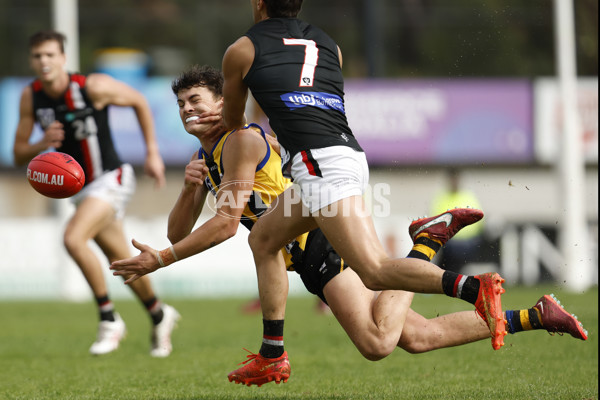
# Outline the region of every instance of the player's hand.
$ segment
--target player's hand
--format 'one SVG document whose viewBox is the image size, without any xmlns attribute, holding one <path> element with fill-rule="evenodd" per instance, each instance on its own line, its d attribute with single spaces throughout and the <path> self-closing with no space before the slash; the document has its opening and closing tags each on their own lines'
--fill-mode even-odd
<svg viewBox="0 0 600 400">
<path fill-rule="evenodd" d="M 64 128 L 63 124 L 57 121 L 54 121 L 45 129 L 43 138 L 42 140 L 46 147 L 52 147 L 57 149 L 61 147 L 65 135 Z"/>
<path fill-rule="evenodd" d="M 186 166 L 185 173 L 184 186 L 195 186 L 202 185 L 207 176 L 208 176 L 209 170 L 206 164 L 205 160 L 201 159 L 191 160 Z"/>
<path fill-rule="evenodd" d="M 205 124 L 222 123 L 222 111 L 223 101 L 222 99 L 217 102 L 215 107 L 209 110 L 208 107 L 205 107 L 203 112 L 198 116 L 199 118 L 193 122 L 197 124 Z"/>
<path fill-rule="evenodd" d="M 216 105 L 213 109 L 204 111 L 195 122 L 197 124 L 203 124 L 214 125 L 206 134 L 210 134 L 224 132 L 226 129 L 223 120 L 222 116 L 222 112 L 223 100 L 221 99 Z"/>
<path fill-rule="evenodd" d="M 165 174 L 165 166 L 161 156 L 157 153 L 149 153 L 146 158 L 144 166 L 144 170 L 146 174 L 155 180 L 155 188 L 159 189 L 165 186 L 166 181 Z"/>
<path fill-rule="evenodd" d="M 133 239 L 132 242 L 133 246 L 140 250 L 140 254 L 134 257 L 116 261 L 113 262 L 110 266 L 114 276 L 121 276 L 126 277 L 125 284 L 129 284 L 140 278 L 142 276 L 157 270 L 160 266 L 157 256 L 157 251 L 149 246 L 140 243 Z"/>
<path fill-rule="evenodd" d="M 220 113 L 218 116 L 210 115 L 203 113 L 197 121 L 206 120 L 211 120 L 216 117 L 216 122 L 206 122 L 213 125 L 203 134 L 208 137 L 222 133 L 226 131 L 226 128 L 224 124 Z"/>
<path fill-rule="evenodd" d="M 277 154 L 281 156 L 281 150 L 280 145 L 277 139 L 273 136 L 267 133 L 266 132 L 265 137 L 266 139 Z"/>
</svg>

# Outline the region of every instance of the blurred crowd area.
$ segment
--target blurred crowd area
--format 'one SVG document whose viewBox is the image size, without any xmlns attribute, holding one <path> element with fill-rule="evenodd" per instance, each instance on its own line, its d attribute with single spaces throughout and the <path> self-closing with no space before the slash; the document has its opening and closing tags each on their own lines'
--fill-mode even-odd
<svg viewBox="0 0 600 400">
<path fill-rule="evenodd" d="M 306 0 L 303 5 L 302 18 L 322 28 L 338 42 L 344 54 L 344 73 L 349 77 L 530 77 L 555 75 L 555 36 L 554 0 L 490 0 L 483 2 L 468 0 Z M 250 1 L 244 0 L 196 1 L 192 0 L 78 0 L 81 72 L 93 72 L 98 52 L 103 49 L 119 47 L 139 50 L 148 56 L 148 75 L 173 75 L 192 62 L 220 66 L 223 50 L 252 24 Z M 5 55 L 0 65 L 0 76 L 27 76 L 27 38 L 34 31 L 51 27 L 52 0 L 0 0 L 0 53 Z M 598 0 L 574 0 L 578 75 L 596 77 L 598 69 Z"/>
</svg>

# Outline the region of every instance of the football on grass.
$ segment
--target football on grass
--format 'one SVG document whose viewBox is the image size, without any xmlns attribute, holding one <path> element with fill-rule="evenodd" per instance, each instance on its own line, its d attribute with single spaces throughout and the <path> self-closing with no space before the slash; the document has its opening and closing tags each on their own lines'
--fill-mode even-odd
<svg viewBox="0 0 600 400">
<path fill-rule="evenodd" d="M 29 162 L 27 169 L 27 178 L 30 184 L 36 191 L 45 196 L 52 198 L 66 198 L 72 196 L 80 191 L 85 182 L 85 175 L 81 166 L 74 158 L 67 154 L 60 152 L 46 152 L 38 155 Z"/>
</svg>

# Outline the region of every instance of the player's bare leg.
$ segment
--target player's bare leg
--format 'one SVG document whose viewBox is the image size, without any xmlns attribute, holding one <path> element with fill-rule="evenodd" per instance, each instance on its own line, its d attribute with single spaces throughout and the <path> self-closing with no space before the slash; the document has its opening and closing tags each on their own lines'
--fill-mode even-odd
<svg viewBox="0 0 600 400">
<path fill-rule="evenodd" d="M 410 353 L 421 353 L 443 348 L 456 346 L 490 338 L 490 331 L 485 322 L 478 316 L 476 311 L 464 311 L 440 316 L 429 320 L 411 309 L 408 313 L 402 334 L 398 346 Z"/>
<path fill-rule="evenodd" d="M 496 273 L 491 273 L 474 276 L 466 276 L 443 270 L 429 262 L 415 258 L 393 259 L 388 257 L 377 237 L 372 220 L 365 207 L 362 197 L 355 196 L 346 198 L 320 210 L 314 215 L 317 223 L 336 251 L 357 273 L 368 288 L 372 290 L 406 290 L 418 293 L 446 294 L 451 297 L 457 297 L 474 304 L 478 312 L 486 322 L 492 335 L 492 347 L 497 350 L 504 344 L 503 340 L 506 333 L 502 311 L 500 297 L 504 290 L 500 284 L 505 281 Z"/>
<path fill-rule="evenodd" d="M 353 270 L 349 268 L 336 276 L 325 286 L 324 293 L 335 315 L 363 356 L 371 360 L 378 360 L 390 354 L 397 346 L 401 336 L 405 336 L 402 329 L 406 324 L 411 325 L 417 321 L 406 319 L 414 294 L 411 292 L 386 290 L 381 292 L 373 292 L 367 289 Z M 414 244 L 409 256 L 429 261 L 442 246 L 464 227 L 477 222 L 483 217 L 483 212 L 475 209 L 457 209 L 436 216 L 413 221 L 410 226 L 409 232 Z M 423 335 L 424 340 L 431 337 L 428 333 Z M 415 332 L 414 326 L 408 331 Z M 346 293 L 352 293 L 351 299 Z M 458 335 L 458 341 L 463 339 Z M 446 222 L 440 224 L 438 220 Z"/>
<path fill-rule="evenodd" d="M 486 324 L 475 311 L 463 311 L 428 319 L 410 309 L 408 313 L 398 346 L 410 353 L 421 353 L 443 348 L 457 346 L 490 338 L 490 332 Z M 507 328 L 511 334 L 535 330 L 544 330 L 552 334 L 556 333 L 561 334 L 568 333 L 576 339 L 587 340 L 587 332 L 577 318 L 564 309 L 553 295 L 543 295 L 532 308 L 519 310 L 507 310 Z"/>
<path fill-rule="evenodd" d="M 171 306 L 163 303 L 158 300 L 155 294 L 149 277 L 144 275 L 129 285 L 130 287 L 148 312 L 153 323 L 150 354 L 154 357 L 167 357 L 172 351 L 171 335 L 181 317 L 177 310 Z M 96 235 L 95 240 L 110 262 L 130 257 L 131 255 L 129 244 L 124 233 L 122 221 L 118 219 L 113 219 L 103 230 Z M 125 275 L 124 279 L 128 279 Z"/>
<path fill-rule="evenodd" d="M 67 250 L 81 270 L 95 297 L 106 296 L 107 290 L 101 263 L 92 249 L 88 246 L 88 241 L 93 238 L 106 226 L 114 219 L 114 211 L 110 204 L 98 199 L 89 197 L 84 200 L 77 208 L 73 216 L 69 221 L 64 233 L 64 243 Z"/>
<path fill-rule="evenodd" d="M 109 263 L 119 260 L 131 257 L 131 254 L 128 241 L 124 234 L 123 225 L 121 220 L 113 219 L 96 235 L 94 239 L 107 258 Z M 129 285 L 138 298 L 143 302 L 152 299 L 155 295 L 149 279 L 146 274 Z"/>
<path fill-rule="evenodd" d="M 329 241 L 336 251 L 357 273 L 368 288 L 372 290 L 406 290 L 418 293 L 442 294 L 442 276 L 444 271 L 432 263 L 417 259 L 407 258 L 392 259 L 387 254 L 377 236 L 372 220 L 365 207 L 364 202 L 361 196 L 352 196 L 339 201 L 319 211 L 315 219 Z"/>
<path fill-rule="evenodd" d="M 82 201 L 68 225 L 64 236 L 65 246 L 82 271 L 90 287 L 99 306 L 100 318 L 98 337 L 90 349 L 91 354 L 104 354 L 117 349 L 126 332 L 125 325 L 118 313 L 114 312 L 114 306 L 109 298 L 101 262 L 88 244 L 90 239 L 94 239 L 108 259 L 112 261 L 129 257 L 130 253 L 127 240 L 124 235 L 121 221 L 115 219 L 115 213 L 112 205 L 98 198 L 88 197 Z M 144 277 L 131 286 L 133 291 L 147 309 L 154 324 L 151 354 L 158 357 L 163 357 L 171 353 L 171 343 L 170 336 L 179 315 L 175 309 L 158 301 L 155 296 L 148 278 Z"/>
<path fill-rule="evenodd" d="M 285 306 L 287 299 L 288 278 L 281 252 L 283 248 L 301 234 L 310 231 L 316 226 L 314 222 L 303 209 L 301 201 L 293 202 L 285 202 L 284 199 L 289 198 L 291 191 L 296 189 L 292 187 L 280 195 L 274 206 L 255 223 L 249 236 L 249 243 L 252 250 L 257 271 L 258 285 L 263 318 L 268 319 L 283 319 L 285 315 Z"/>
<path fill-rule="evenodd" d="M 263 319 L 263 340 L 261 348 L 258 354 L 250 353 L 243 366 L 228 374 L 228 381 L 248 385 L 260 385 L 273 381 L 278 383 L 287 381 L 291 373 L 291 369 L 283 343 L 283 327 L 288 288 L 288 279 L 283 258 L 280 252 L 282 248 L 299 235 L 310 230 L 315 227 L 314 221 L 308 217 L 303 217 L 301 202 L 292 203 L 282 200 L 291 193 L 286 190 L 280 197 L 275 206 L 262 216 L 253 227 L 248 238 L 255 260 Z"/>
<path fill-rule="evenodd" d="M 98 308 L 100 317 L 97 338 L 90 348 L 90 353 L 97 355 L 109 353 L 117 349 L 121 340 L 125 337 L 126 331 L 125 323 L 114 310 L 114 306 L 109 299 L 101 263 L 88 244 L 89 240 L 97 236 L 100 231 L 109 225 L 114 218 L 114 211 L 111 205 L 104 201 L 89 196 L 80 203 L 68 224 L 64 234 L 64 243 L 67 250 L 79 267 L 93 292 Z"/>
<path fill-rule="evenodd" d="M 406 318 L 414 293 L 403 291 L 384 291 L 380 293 L 374 292 L 366 288 L 356 273 L 351 269 L 346 269 L 326 284 L 323 291 L 332 312 L 362 355 L 366 358 L 373 361 L 379 360 L 390 354 L 396 347 L 401 337 Z"/>
</svg>

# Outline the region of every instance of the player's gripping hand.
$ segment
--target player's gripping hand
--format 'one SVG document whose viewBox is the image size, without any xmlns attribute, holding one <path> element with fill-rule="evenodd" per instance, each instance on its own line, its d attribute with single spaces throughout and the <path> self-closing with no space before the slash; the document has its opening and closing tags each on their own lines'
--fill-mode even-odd
<svg viewBox="0 0 600 400">
<path fill-rule="evenodd" d="M 186 165 L 185 172 L 184 185 L 187 187 L 195 187 L 199 185 L 202 185 L 207 176 L 208 176 L 209 170 L 204 159 L 196 159 L 191 161 Z"/>
<path fill-rule="evenodd" d="M 224 129 L 222 119 L 222 113 L 223 101 L 221 98 L 216 104 L 214 108 L 205 107 L 201 110 L 202 112 L 194 122 L 196 124 L 202 125 L 207 124 L 212 124 L 221 125 L 221 129 L 225 130 Z"/>
<path fill-rule="evenodd" d="M 46 148 L 52 147 L 56 149 L 60 148 L 64 139 L 65 134 L 63 124 L 57 121 L 54 121 L 45 129 L 42 141 L 45 144 Z"/>
<path fill-rule="evenodd" d="M 140 278 L 142 276 L 155 271 L 161 267 L 158 258 L 158 251 L 148 246 L 140 243 L 133 239 L 132 240 L 133 246 L 140 250 L 140 254 L 134 257 L 121 260 L 115 261 L 109 266 L 115 276 L 122 276 L 126 279 L 124 284 L 129 284 Z"/>
<path fill-rule="evenodd" d="M 278 155 L 281 156 L 281 150 L 280 145 L 276 137 L 273 136 L 267 133 L 265 136 L 266 139 L 271 146 Z"/>
<path fill-rule="evenodd" d="M 222 111 L 222 100 L 217 103 L 217 107 L 213 109 L 209 110 L 204 110 L 193 123 L 200 125 L 204 125 L 211 126 L 205 134 L 206 136 L 210 136 L 214 134 L 225 132 L 227 130 L 224 124 L 221 111 Z"/>
</svg>

